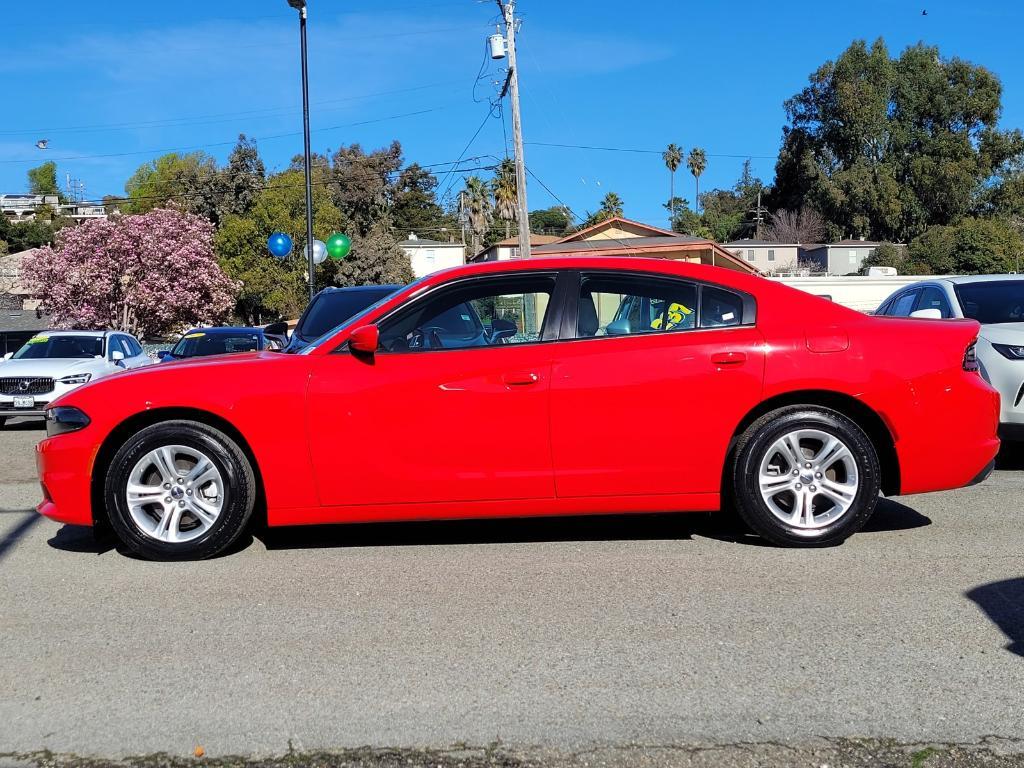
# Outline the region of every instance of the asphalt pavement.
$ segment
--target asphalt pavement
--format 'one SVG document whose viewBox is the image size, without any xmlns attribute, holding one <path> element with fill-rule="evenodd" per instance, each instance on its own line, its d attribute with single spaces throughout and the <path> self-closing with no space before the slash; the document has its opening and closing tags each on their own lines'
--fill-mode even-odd
<svg viewBox="0 0 1024 768">
<path fill-rule="evenodd" d="M 38 498 L 31 447 L 42 435 L 37 424 L 12 423 L 0 437 L 0 754 L 42 750 L 111 757 L 152 753 L 225 755 L 372 747 L 446 748 L 500 744 L 511 749 L 569 751 L 624 748 L 681 749 L 694 745 L 809 744 L 841 738 L 996 745 L 1011 754 L 1024 752 L 1024 452 L 1003 454 L 998 471 L 981 486 L 945 493 L 884 500 L 866 530 L 838 548 L 793 551 L 762 545 L 719 515 L 680 515 L 325 527 L 271 531 L 248 537 L 228 554 L 207 562 L 159 564 L 132 559 L 84 529 L 57 525 L 28 511 Z"/>
</svg>

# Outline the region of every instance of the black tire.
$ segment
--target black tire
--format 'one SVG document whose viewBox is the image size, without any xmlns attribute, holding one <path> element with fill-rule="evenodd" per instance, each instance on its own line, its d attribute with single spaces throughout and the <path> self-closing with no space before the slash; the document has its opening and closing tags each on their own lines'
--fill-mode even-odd
<svg viewBox="0 0 1024 768">
<path fill-rule="evenodd" d="M 104 486 L 104 501 L 111 525 L 116 535 L 127 548 L 143 558 L 154 560 L 194 560 L 212 557 L 231 545 L 243 532 L 252 513 L 256 496 L 256 483 L 253 469 L 246 455 L 232 439 L 221 431 L 199 422 L 183 420 L 159 422 L 131 436 L 116 453 L 107 469 Z M 126 489 L 131 471 L 142 457 L 154 449 L 169 445 L 185 446 L 200 452 L 212 462 L 223 478 L 223 499 L 220 512 L 209 529 L 198 538 L 178 543 L 160 541 L 142 529 L 132 517 L 126 497 Z"/>
<path fill-rule="evenodd" d="M 874 511 L 880 490 L 880 468 L 876 449 L 867 435 L 857 424 L 841 413 L 819 406 L 791 406 L 768 413 L 753 422 L 743 433 L 735 446 L 732 473 L 732 496 L 739 515 L 755 533 L 774 544 L 796 547 L 818 547 L 838 544 L 863 527 Z M 778 439 L 797 430 L 814 430 L 839 439 L 849 450 L 857 472 L 858 487 L 847 510 L 829 522 L 826 516 L 821 527 L 808 528 L 788 523 L 775 514 L 762 496 L 759 480 L 761 464 Z M 834 502 L 827 500 L 821 504 L 827 511 Z M 779 498 L 783 504 L 786 497 L 784 492 Z M 793 478 L 794 483 L 802 478 Z"/>
</svg>

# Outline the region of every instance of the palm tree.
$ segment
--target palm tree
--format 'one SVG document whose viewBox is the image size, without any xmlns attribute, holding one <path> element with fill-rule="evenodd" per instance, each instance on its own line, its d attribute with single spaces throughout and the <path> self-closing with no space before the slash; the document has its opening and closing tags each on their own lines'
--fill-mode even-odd
<svg viewBox="0 0 1024 768">
<path fill-rule="evenodd" d="M 473 255 L 480 251 L 482 239 L 486 233 L 491 220 L 492 208 L 490 193 L 488 186 L 482 179 L 476 176 L 469 176 L 465 182 L 465 188 L 463 192 L 465 211 L 472 235 L 471 245 Z"/>
<path fill-rule="evenodd" d="M 494 205 L 494 211 L 498 219 L 504 222 L 506 239 L 511 235 L 511 226 L 517 219 L 517 192 L 515 166 L 511 159 L 506 158 L 500 164 L 491 183 Z"/>
<path fill-rule="evenodd" d="M 623 202 L 619 195 L 614 192 L 608 192 L 602 200 L 600 212 L 602 215 L 602 220 L 610 218 L 623 216 Z"/>
<path fill-rule="evenodd" d="M 662 155 L 664 163 L 670 172 L 670 195 L 669 200 L 670 204 L 669 208 L 670 212 L 670 227 L 674 223 L 675 215 L 674 176 L 683 158 L 683 151 L 681 147 L 671 142 Z"/>
<path fill-rule="evenodd" d="M 696 203 L 697 213 L 700 209 L 699 186 L 699 178 L 705 170 L 707 166 L 707 159 L 704 150 L 700 148 L 694 148 L 690 153 L 687 160 L 687 164 L 696 181 Z"/>
</svg>

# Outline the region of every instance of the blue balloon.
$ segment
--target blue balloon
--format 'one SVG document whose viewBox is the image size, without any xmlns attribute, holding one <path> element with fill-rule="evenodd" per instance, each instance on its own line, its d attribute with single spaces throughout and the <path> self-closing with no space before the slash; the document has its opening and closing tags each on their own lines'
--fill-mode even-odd
<svg viewBox="0 0 1024 768">
<path fill-rule="evenodd" d="M 293 241 L 289 235 L 281 232 L 275 232 L 268 238 L 267 245 L 268 249 L 272 255 L 278 258 L 285 258 L 291 253 L 293 246 Z"/>
</svg>

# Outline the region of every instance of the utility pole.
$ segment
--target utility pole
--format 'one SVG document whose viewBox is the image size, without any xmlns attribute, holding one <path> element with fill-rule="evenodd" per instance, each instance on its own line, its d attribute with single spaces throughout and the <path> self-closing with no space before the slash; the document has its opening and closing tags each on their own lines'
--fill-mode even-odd
<svg viewBox="0 0 1024 768">
<path fill-rule="evenodd" d="M 505 22 L 509 69 L 508 85 L 512 113 L 514 156 L 516 176 L 518 218 L 519 252 L 521 258 L 530 258 L 531 254 L 529 218 L 527 200 L 526 175 L 519 95 L 519 84 L 515 40 L 516 29 L 515 6 L 516 0 L 496 0 Z"/>
<path fill-rule="evenodd" d="M 315 297 L 315 267 L 313 251 L 313 212 L 311 174 L 311 158 L 309 112 L 307 37 L 306 27 L 307 21 L 307 7 L 306 0 L 288 0 L 288 5 L 298 11 L 300 28 L 300 46 L 303 116 L 304 164 L 305 197 L 306 205 L 306 253 L 309 278 L 308 283 L 310 302 Z"/>
<path fill-rule="evenodd" d="M 755 239 L 761 240 L 761 227 L 766 209 L 761 204 L 761 191 L 758 191 L 756 208 L 748 212 L 754 213 L 755 229 Z"/>
</svg>

